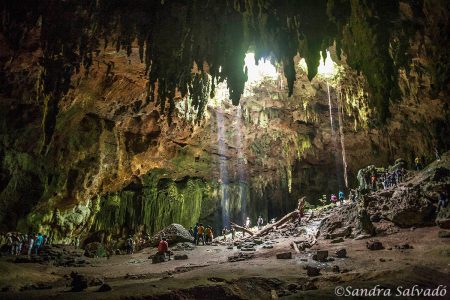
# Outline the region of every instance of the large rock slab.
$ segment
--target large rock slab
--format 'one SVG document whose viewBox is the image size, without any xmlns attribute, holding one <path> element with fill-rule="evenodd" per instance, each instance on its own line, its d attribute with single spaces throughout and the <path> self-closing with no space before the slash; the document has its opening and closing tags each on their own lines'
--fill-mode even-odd
<svg viewBox="0 0 450 300">
<path fill-rule="evenodd" d="M 396 190 L 390 198 L 386 199 L 383 204 L 389 208 L 389 210 L 383 213 L 383 217 L 391 221 L 400 227 L 410 227 L 416 225 L 430 225 L 433 223 L 435 208 L 430 200 L 425 197 L 419 187 L 417 186 L 410 188 L 401 188 Z"/>
<path fill-rule="evenodd" d="M 448 229 L 450 229 L 450 204 L 444 208 L 440 210 L 437 216 L 435 221 L 437 225 L 441 228 Z"/>
<path fill-rule="evenodd" d="M 328 251 L 324 250 L 317 250 L 315 254 L 313 255 L 312 259 L 321 262 L 326 262 L 328 257 Z"/>
<path fill-rule="evenodd" d="M 159 243 L 162 237 L 166 237 L 168 244 L 169 242 L 169 246 L 180 242 L 193 242 L 194 240 L 193 238 L 187 229 L 185 229 L 182 225 L 174 223 L 168 226 L 154 235 L 150 240 L 150 245 L 153 246 L 157 246 Z"/>
<path fill-rule="evenodd" d="M 290 252 L 284 252 L 276 254 L 277 259 L 292 259 L 292 253 Z"/>
</svg>

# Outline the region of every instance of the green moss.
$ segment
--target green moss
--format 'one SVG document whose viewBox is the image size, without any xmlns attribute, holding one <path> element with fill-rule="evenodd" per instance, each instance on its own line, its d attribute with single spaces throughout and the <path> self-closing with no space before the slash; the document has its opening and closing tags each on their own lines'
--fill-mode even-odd
<svg viewBox="0 0 450 300">
<path fill-rule="evenodd" d="M 96 231 L 104 230 L 110 232 L 119 232 L 123 229 L 137 231 L 143 224 L 145 232 L 153 233 L 173 223 L 178 223 L 186 227 L 192 226 L 193 222 L 198 221 L 202 210 L 202 205 L 207 199 L 207 184 L 203 181 L 199 179 L 191 178 L 178 182 L 168 179 L 161 178 L 164 174 L 164 170 L 158 169 L 151 172 L 143 177 L 143 186 L 141 190 L 133 191 L 126 190 L 102 197 L 98 212 L 96 214 L 91 230 Z"/>
</svg>

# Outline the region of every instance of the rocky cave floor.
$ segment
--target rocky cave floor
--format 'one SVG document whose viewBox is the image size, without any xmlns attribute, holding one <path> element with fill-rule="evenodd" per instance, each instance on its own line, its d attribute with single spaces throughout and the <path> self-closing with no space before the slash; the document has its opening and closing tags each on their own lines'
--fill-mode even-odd
<svg viewBox="0 0 450 300">
<path fill-rule="evenodd" d="M 61 256 L 65 263 L 59 265 L 54 261 L 37 263 L 24 257 L 14 259 L 9 256 L 0 256 L 0 298 L 5 299 L 229 299 L 260 299 L 335 298 L 335 287 L 372 288 L 378 285 L 382 288 L 390 288 L 395 294 L 399 285 L 403 291 L 416 285 L 431 289 L 449 285 L 450 280 L 450 231 L 431 224 L 427 226 L 399 226 L 395 224 L 408 221 L 407 210 L 412 208 L 422 212 L 420 207 L 408 206 L 408 200 L 402 202 L 382 215 L 387 216 L 396 211 L 390 222 L 384 217 L 371 223 L 376 232 L 375 236 L 368 237 L 353 229 L 360 227 L 358 221 L 361 204 L 346 203 L 342 206 L 334 207 L 329 206 L 307 213 L 300 226 L 290 223 L 261 237 L 248 237 L 244 239 L 239 235 L 233 246 L 218 240 L 212 245 L 192 247 L 188 242 L 170 246 L 175 255 L 188 255 L 186 259 L 154 264 L 148 256 L 156 252 L 154 248 L 146 248 L 131 255 L 114 255 L 107 258 L 89 258 L 82 256 L 83 251 L 72 246 L 54 245 L 47 250 Z M 395 194 L 402 193 L 402 199 L 410 199 L 408 192 L 423 188 L 448 186 L 448 163 L 448 156 L 443 162 L 434 163 L 421 172 L 416 173 L 398 187 L 370 194 L 365 198 L 369 203 L 367 210 L 372 213 L 376 204 L 387 206 L 386 198 L 395 199 Z M 88 284 L 81 292 L 72 291 L 80 284 Z M 294 243 L 300 250 L 294 249 Z"/>
<path fill-rule="evenodd" d="M 277 238 L 273 249 L 258 249 L 252 259 L 229 263 L 226 258 L 239 252 L 236 248 L 230 250 L 225 246 L 199 246 L 193 251 L 175 251 L 188 255 L 189 260 L 172 260 L 166 263 L 154 264 L 147 258 L 152 249 L 145 249 L 132 255 L 113 256 L 109 259 L 92 259 L 90 266 L 76 267 L 56 267 L 52 265 L 11 263 L 8 258 L 2 258 L 1 263 L 2 267 L 1 286 L 9 286 L 10 291 L 1 293 L 2 299 L 79 299 L 83 298 L 102 299 L 122 298 L 127 299 L 151 299 L 155 298 L 168 299 L 189 298 L 212 299 L 267 299 L 281 297 L 288 299 L 315 297 L 335 298 L 335 286 L 372 287 L 378 284 L 387 287 L 402 286 L 411 288 L 414 284 L 434 288 L 441 284 L 446 286 L 450 280 L 450 239 L 440 238 L 437 227 L 426 227 L 413 230 L 406 229 L 394 234 L 377 238 L 383 245 L 385 249 L 376 251 L 367 249 L 366 244 L 367 240 L 348 240 L 335 244 L 328 240 L 319 239 L 318 243 L 309 250 L 293 255 L 293 259 L 276 259 L 276 253 L 291 251 L 290 243 L 299 237 Z M 311 258 L 314 251 L 319 249 L 328 250 L 330 254 L 344 247 L 347 251 L 347 258 L 334 258 L 334 261 L 318 262 Z M 90 286 L 83 292 L 72 292 L 70 274 L 73 270 L 85 276 Z M 320 267 L 320 275 L 310 277 L 304 269 L 306 265 Z M 104 293 L 98 292 L 102 281 L 106 282 L 113 290 Z M 405 244 L 411 245 L 413 249 L 398 249 Z M 333 270 L 338 265 L 339 271 Z"/>
</svg>

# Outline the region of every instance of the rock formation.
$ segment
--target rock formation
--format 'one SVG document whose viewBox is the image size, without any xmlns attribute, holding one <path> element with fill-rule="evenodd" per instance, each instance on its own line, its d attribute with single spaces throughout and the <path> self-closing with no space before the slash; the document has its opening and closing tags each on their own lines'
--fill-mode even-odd
<svg viewBox="0 0 450 300">
<path fill-rule="evenodd" d="M 192 33 L 173 31 L 169 24 L 151 37 L 138 35 L 127 26 L 141 19 L 135 10 L 140 9 L 145 13 L 147 8 L 131 8 L 136 18 L 119 25 L 105 24 L 94 16 L 92 20 L 106 32 L 96 33 L 52 30 L 48 24 L 66 24 L 57 15 L 65 11 L 82 28 L 87 28 L 83 7 L 70 8 L 55 4 L 55 15 L 39 17 L 40 10 L 32 5 L 22 8 L 12 4 L 2 5 L 5 21 L 0 34 L 0 160 L 0 226 L 2 230 L 41 231 L 52 236 L 55 240 L 68 243 L 79 235 L 88 242 L 123 239 L 130 233 L 142 232 L 153 234 L 175 222 L 189 228 L 197 219 L 210 224 L 218 230 L 230 220 L 241 224 L 247 215 L 254 220 L 261 214 L 265 220 L 281 216 L 294 209 L 298 199 L 305 195 L 312 204 L 323 194 L 329 194 L 356 184 L 358 170 L 368 165 L 387 166 L 401 157 L 411 166 L 415 157 L 434 158 L 434 146 L 442 152 L 450 147 L 447 68 L 448 64 L 448 13 L 443 2 L 394 1 L 387 7 L 369 7 L 362 1 L 354 1 L 351 11 L 349 1 L 320 1 L 313 24 L 334 24 L 338 30 L 332 34 L 320 26 L 319 40 L 311 40 L 313 33 L 306 28 L 297 33 L 307 38 L 299 44 L 299 54 L 283 35 L 272 44 L 286 44 L 287 49 L 273 49 L 279 73 L 278 79 L 266 79 L 256 85 L 243 86 L 242 61 L 247 49 L 247 37 L 239 35 L 230 45 L 244 45 L 227 56 L 208 57 L 209 49 L 198 50 L 210 64 L 204 68 L 215 78 L 219 78 L 219 66 L 223 66 L 223 78 L 228 78 L 228 86 L 216 82 L 215 95 L 207 95 L 203 82 L 207 71 L 197 73 L 191 78 L 192 61 L 184 56 L 179 62 L 182 75 L 162 50 L 182 49 L 179 43 L 186 33 L 197 44 L 196 38 L 210 36 L 209 32 L 198 32 L 205 24 L 195 24 L 197 14 L 208 11 L 214 20 L 219 11 L 192 7 Z M 421 213 L 400 209 L 386 214 L 385 218 L 406 226 L 423 222 L 432 211 L 426 196 L 416 207 Z M 315 75 L 320 56 L 319 50 L 329 47 L 340 73 L 331 79 Z M 177 1 L 150 1 L 164 17 L 182 19 L 181 15 L 173 16 L 167 8 L 188 11 Z M 408 208 L 413 189 L 406 188 L 387 197 L 386 204 L 401 201 Z M 258 13 L 243 14 L 244 7 L 229 6 L 231 17 L 241 20 L 242 15 L 258 23 Z M 392 27 L 379 32 L 369 26 L 370 21 L 382 22 L 394 19 Z M 183 88 L 163 79 L 175 76 L 188 85 Z M 303 18 L 307 7 L 300 7 L 292 12 Z M 117 41 L 115 46 L 107 42 L 109 32 Z M 261 57 L 264 48 L 258 43 L 256 57 Z M 220 95 L 229 93 L 235 106 Z M 78 41 L 89 39 L 84 48 L 76 45 Z M 283 32 L 293 33 L 281 24 L 274 19 Z M 224 37 L 241 31 L 233 27 Z M 386 15 L 385 9 L 392 9 L 396 16 Z M 301 66 L 301 56 L 306 60 L 307 70 Z M 149 88 L 158 101 L 150 101 Z M 66 52 L 58 54 L 60 47 L 68 47 Z M 149 60 L 156 61 L 148 73 Z M 383 17 L 371 19 L 371 13 Z M 144 44 L 150 50 L 143 55 Z M 18 20 L 17 15 L 28 16 Z"/>
</svg>

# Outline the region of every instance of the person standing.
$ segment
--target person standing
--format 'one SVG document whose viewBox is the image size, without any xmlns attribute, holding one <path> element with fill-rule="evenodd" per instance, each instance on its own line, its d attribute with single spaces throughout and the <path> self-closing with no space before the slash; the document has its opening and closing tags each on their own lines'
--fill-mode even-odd
<svg viewBox="0 0 450 300">
<path fill-rule="evenodd" d="M 31 253 L 34 246 L 35 236 L 35 234 L 34 233 L 29 235 L 28 244 L 28 256 L 31 256 Z"/>
<path fill-rule="evenodd" d="M 251 222 L 249 217 L 247 217 L 246 220 L 245 224 L 245 228 L 248 228 L 246 229 L 250 228 Z"/>
<path fill-rule="evenodd" d="M 12 255 L 14 250 L 13 247 L 13 238 L 11 233 L 7 233 L 7 237 L 6 242 L 8 249 L 9 253 Z"/>
<path fill-rule="evenodd" d="M 437 147 L 435 145 L 434 149 L 435 155 L 436 160 L 439 161 L 441 160 L 439 152 Z"/>
<path fill-rule="evenodd" d="M 371 177 L 371 180 L 372 190 L 375 191 L 377 190 L 377 176 L 374 172 Z"/>
<path fill-rule="evenodd" d="M 205 228 L 204 228 L 202 223 L 200 223 L 198 229 L 198 235 L 197 246 L 199 243 L 201 239 L 203 245 L 205 245 L 205 241 L 204 236 Z"/>
<path fill-rule="evenodd" d="M 332 194 L 330 200 L 333 204 L 336 204 L 337 202 L 337 198 L 335 194 Z"/>
<path fill-rule="evenodd" d="M 198 243 L 198 233 L 199 223 L 196 223 L 196 224 L 193 229 L 194 244 L 197 245 Z"/>
<path fill-rule="evenodd" d="M 223 241 L 226 241 L 227 228 L 225 226 L 222 230 Z"/>
<path fill-rule="evenodd" d="M 231 227 L 231 236 L 233 241 L 235 239 L 235 235 L 236 231 L 234 227 Z"/>
<path fill-rule="evenodd" d="M 36 256 L 37 255 L 43 243 L 43 237 L 41 233 L 38 233 L 38 234 L 35 241 L 34 246 Z"/>
<path fill-rule="evenodd" d="M 343 191 L 339 191 L 338 195 L 340 203 L 340 205 L 343 205 L 344 203 L 344 196 L 345 198 L 344 193 Z"/>
<path fill-rule="evenodd" d="M 438 198 L 437 212 L 440 212 L 441 209 L 446 207 L 447 206 L 449 201 L 444 193 L 445 192 L 440 192 Z"/>
<path fill-rule="evenodd" d="M 128 239 L 126 241 L 126 248 L 127 254 L 133 254 L 134 250 L 134 243 L 133 239 L 131 235 L 129 235 Z"/>
<path fill-rule="evenodd" d="M 209 226 L 207 226 L 205 231 L 206 237 L 206 244 L 211 244 L 213 239 L 213 232 L 211 227 Z"/>
<path fill-rule="evenodd" d="M 422 169 L 422 165 L 421 160 L 418 156 L 415 158 L 415 162 L 416 170 L 419 171 Z"/>
<path fill-rule="evenodd" d="M 13 243 L 12 250 L 11 254 L 14 255 L 18 255 L 20 242 L 20 235 L 19 233 L 15 233 L 12 235 Z"/>
<path fill-rule="evenodd" d="M 261 215 L 258 217 L 257 223 L 258 229 L 258 230 L 262 230 L 261 229 L 263 225 L 263 219 Z"/>
</svg>

